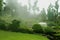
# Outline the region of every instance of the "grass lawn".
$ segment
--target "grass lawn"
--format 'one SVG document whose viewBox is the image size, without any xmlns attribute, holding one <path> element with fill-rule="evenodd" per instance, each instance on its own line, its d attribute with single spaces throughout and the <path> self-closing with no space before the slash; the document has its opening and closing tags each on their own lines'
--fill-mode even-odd
<svg viewBox="0 0 60 40">
<path fill-rule="evenodd" d="M 32 34 L 22 33 L 11 32 L 3 31 L 0 30 L 0 40 L 49 40 L 47 38 L 41 35 Z"/>
</svg>

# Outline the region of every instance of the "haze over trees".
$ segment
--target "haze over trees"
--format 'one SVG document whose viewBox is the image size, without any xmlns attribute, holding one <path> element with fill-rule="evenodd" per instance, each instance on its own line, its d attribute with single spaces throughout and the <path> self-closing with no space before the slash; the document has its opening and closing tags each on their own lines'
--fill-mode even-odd
<svg viewBox="0 0 60 40">
<path fill-rule="evenodd" d="M 56 35 L 53 34 L 60 34 L 60 12 L 59 12 L 59 4 L 58 4 L 59 0 L 58 0 L 55 2 L 55 5 L 52 4 L 51 2 L 49 6 L 48 9 L 45 10 L 45 8 L 43 8 L 41 11 L 37 5 L 39 0 L 36 0 L 33 2 L 33 6 L 31 2 L 32 0 L 28 0 L 28 5 L 27 4 L 25 5 L 20 2 L 20 3 L 17 2 L 17 0 L 6 0 L 5 2 L 4 0 L 0 0 L 0 30 L 6 30 L 7 31 L 8 30 L 8 31 L 13 31 L 13 32 L 32 33 L 34 34 L 34 33 L 39 33 L 40 34 L 41 33 L 41 34 L 44 34 L 46 35 L 49 36 L 49 37 L 54 40 L 55 39 L 55 37 L 58 38 L 56 40 L 59 40 L 60 39 L 60 35 L 58 35 L 59 37 L 56 37 Z M 41 24 L 37 24 L 41 22 L 46 23 L 47 24 L 47 27 L 41 26 Z M 46 11 L 46 10 L 48 10 Z M 59 32 L 58 32 L 59 31 Z M 53 36 L 52 35 L 53 35 Z M 50 37 L 51 36 L 51 37 Z M 51 37 L 52 37 L 52 38 Z"/>
</svg>

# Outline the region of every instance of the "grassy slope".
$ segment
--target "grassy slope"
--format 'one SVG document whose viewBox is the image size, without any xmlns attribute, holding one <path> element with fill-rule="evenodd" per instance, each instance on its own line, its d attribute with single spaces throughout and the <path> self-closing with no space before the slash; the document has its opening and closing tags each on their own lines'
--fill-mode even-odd
<svg viewBox="0 0 60 40">
<path fill-rule="evenodd" d="M 0 29 L 0 40 L 49 40 L 45 37 L 40 35 L 33 34 L 21 33 L 12 32 L 2 31 Z"/>
</svg>

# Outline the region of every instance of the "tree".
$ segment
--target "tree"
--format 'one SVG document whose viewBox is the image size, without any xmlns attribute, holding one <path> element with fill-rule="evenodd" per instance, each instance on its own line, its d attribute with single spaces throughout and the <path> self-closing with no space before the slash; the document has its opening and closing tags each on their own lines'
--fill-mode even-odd
<svg viewBox="0 0 60 40">
<path fill-rule="evenodd" d="M 3 0 L 0 0 L 0 15 L 2 15 L 2 9 L 3 3 L 2 5 Z"/>
<path fill-rule="evenodd" d="M 9 25 L 8 29 L 12 31 L 18 31 L 18 30 L 20 26 L 20 21 L 16 20 L 14 20 L 13 19 L 12 24 Z"/>
<path fill-rule="evenodd" d="M 44 7 L 43 10 L 42 10 L 40 15 L 41 19 L 42 22 L 46 22 L 47 18 L 46 13 Z"/>
<path fill-rule="evenodd" d="M 48 8 L 47 13 L 48 23 L 47 21 L 48 26 L 53 26 L 54 14 L 52 10 L 53 6 L 51 3 Z"/>
<path fill-rule="evenodd" d="M 5 21 L 0 19 L 0 30 L 6 30 L 6 24 L 5 26 L 6 22 Z"/>
<path fill-rule="evenodd" d="M 31 4 L 31 0 L 29 0 L 29 13 L 32 9 L 32 14 L 34 14 L 34 16 L 38 13 L 40 12 L 39 9 L 38 5 L 37 7 L 38 0 L 34 0 L 33 5 Z"/>
<path fill-rule="evenodd" d="M 60 13 L 59 11 L 57 19 L 59 27 L 60 25 Z"/>
<path fill-rule="evenodd" d="M 58 7 L 59 9 L 58 1 L 60 0 L 57 0 L 55 3 L 55 8 L 58 15 Z"/>
<path fill-rule="evenodd" d="M 58 11 L 59 5 L 58 4 L 58 0 L 55 2 L 55 6 L 51 4 L 49 6 L 47 12 L 48 12 L 47 16 L 48 18 L 48 22 L 50 22 L 49 25 L 50 23 L 52 27 L 52 24 L 55 24 L 56 27 L 58 24 Z"/>
<path fill-rule="evenodd" d="M 43 33 L 43 29 L 41 25 L 39 24 L 34 24 L 32 28 L 33 30 L 33 32 L 38 33 Z"/>
<path fill-rule="evenodd" d="M 55 10 L 56 8 L 55 13 L 55 23 L 58 24 L 58 16 L 59 12 L 58 11 L 59 7 L 58 2 L 60 0 L 57 0 L 55 3 Z"/>
<path fill-rule="evenodd" d="M 50 4 L 47 11 L 48 15 L 47 13 L 48 21 L 53 21 L 54 19 L 54 17 L 53 6 L 54 5 Z"/>
</svg>

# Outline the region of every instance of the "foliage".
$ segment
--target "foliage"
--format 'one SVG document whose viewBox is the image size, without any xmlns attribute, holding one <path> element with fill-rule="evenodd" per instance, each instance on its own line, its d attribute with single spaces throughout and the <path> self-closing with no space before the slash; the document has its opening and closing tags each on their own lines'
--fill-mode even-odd
<svg viewBox="0 0 60 40">
<path fill-rule="evenodd" d="M 55 2 L 55 6 L 51 4 L 49 6 L 47 11 L 48 13 L 47 12 L 48 21 L 49 23 L 49 21 L 54 23 L 56 27 L 57 25 L 58 27 L 59 22 L 58 21 L 59 12 L 58 11 L 59 5 L 58 4 L 58 0 Z M 50 24 L 48 25 L 52 25 L 54 24 Z"/>
<path fill-rule="evenodd" d="M 32 28 L 34 32 L 39 33 L 43 33 L 43 30 L 41 26 L 39 25 L 41 24 L 34 24 Z"/>
<path fill-rule="evenodd" d="M 47 25 L 50 27 L 58 25 L 55 23 L 56 22 L 51 21 L 47 22 Z"/>
<path fill-rule="evenodd" d="M 17 31 L 20 26 L 20 21 L 16 20 L 14 20 L 13 19 L 12 24 L 9 25 L 8 29 L 12 31 Z"/>
<path fill-rule="evenodd" d="M 58 25 L 56 28 L 56 26 L 52 28 L 50 27 L 49 27 L 45 29 L 45 33 L 48 39 L 49 38 L 51 40 L 59 40 L 60 38 L 60 27 Z"/>
<path fill-rule="evenodd" d="M 57 0 L 55 3 L 55 8 L 57 12 L 58 15 L 58 7 L 59 9 L 58 1 L 60 0 Z"/>
<path fill-rule="evenodd" d="M 34 32 L 28 29 L 20 28 L 19 27 L 18 32 L 27 33 L 33 34 L 32 33 Z"/>
<path fill-rule="evenodd" d="M 56 26 L 52 29 L 59 30 L 60 30 L 60 26 Z"/>
<path fill-rule="evenodd" d="M 46 13 L 44 8 L 43 8 L 40 14 L 41 20 L 43 22 L 45 22 L 47 19 Z"/>
<path fill-rule="evenodd" d="M 1 14 L 3 3 L 2 5 L 3 0 L 0 0 L 0 14 Z"/>
<path fill-rule="evenodd" d="M 53 21 L 54 19 L 54 15 L 53 6 L 54 5 L 50 4 L 47 11 L 48 12 L 47 17 L 48 17 L 48 21 Z"/>
<path fill-rule="evenodd" d="M 5 24 L 6 22 L 5 21 L 0 19 L 0 29 L 2 30 L 6 30 L 6 25 Z"/>
<path fill-rule="evenodd" d="M 49 27 L 45 28 L 45 33 L 48 34 L 54 34 L 55 33 L 53 28 Z"/>
<path fill-rule="evenodd" d="M 7 23 L 3 20 L 0 20 L 0 30 L 3 30 L 16 32 L 28 33 L 34 33 L 32 31 L 26 28 L 20 28 L 20 21 L 16 20 L 13 20 L 11 25 L 10 23 L 6 24 Z"/>
</svg>

